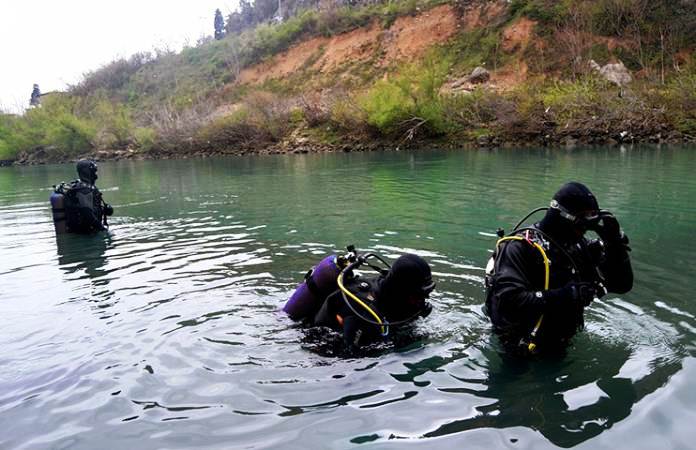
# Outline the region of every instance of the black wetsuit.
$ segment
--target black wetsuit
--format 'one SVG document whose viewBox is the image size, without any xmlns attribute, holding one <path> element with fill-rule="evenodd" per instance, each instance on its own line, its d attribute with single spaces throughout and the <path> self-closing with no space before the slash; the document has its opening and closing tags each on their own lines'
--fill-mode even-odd
<svg viewBox="0 0 696 450">
<path fill-rule="evenodd" d="M 531 332 L 540 316 L 545 315 L 535 341 L 539 351 L 561 351 L 584 323 L 583 314 L 586 304 L 569 300 L 565 286 L 573 282 L 601 283 L 608 292 L 625 293 L 632 289 L 633 275 L 625 241 L 605 242 L 574 237 L 552 215 L 533 227 L 545 232 L 557 245 L 552 244 L 542 233 L 533 231 L 526 235 L 524 231 L 518 234 L 531 240 L 514 240 L 502 242 L 496 255 L 493 273 L 487 279 L 486 310 L 501 341 L 508 350 L 517 351 L 526 348 L 519 343 L 529 338 Z M 541 252 L 530 242 L 536 242 L 544 248 L 550 261 L 549 290 L 544 290 L 545 267 Z"/>
<path fill-rule="evenodd" d="M 358 316 L 355 311 L 371 321 L 376 322 L 375 318 L 363 307 L 354 301 L 350 300 L 353 310 L 346 304 L 341 291 L 337 290 L 326 298 L 319 311 L 315 316 L 313 321 L 314 325 L 326 326 L 342 333 L 347 347 L 356 348 L 383 340 L 380 326 L 371 323 Z M 382 318 L 377 306 L 377 301 L 379 290 L 379 278 L 365 278 L 357 276 L 345 281 L 345 287 L 367 304 Z"/>
<path fill-rule="evenodd" d="M 68 232 L 75 233 L 90 233 L 105 230 L 105 205 L 100 191 L 96 186 L 80 180 L 75 180 L 68 185 L 64 192 L 65 198 L 66 220 Z"/>
</svg>

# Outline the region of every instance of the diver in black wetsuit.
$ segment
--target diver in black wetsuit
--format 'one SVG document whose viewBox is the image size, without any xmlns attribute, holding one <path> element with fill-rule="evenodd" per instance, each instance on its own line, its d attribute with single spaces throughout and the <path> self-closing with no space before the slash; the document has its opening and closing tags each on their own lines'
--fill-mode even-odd
<svg viewBox="0 0 696 450">
<path fill-rule="evenodd" d="M 633 276 L 629 255 L 628 238 L 621 230 L 618 220 L 611 212 L 600 210 L 595 196 L 581 183 L 571 182 L 564 185 L 554 196 L 544 218 L 531 227 L 516 230 L 509 236 L 500 239 L 487 268 L 486 281 L 486 311 L 501 342 L 507 350 L 513 353 L 558 352 L 566 348 L 570 340 L 584 324 L 583 312 L 593 299 L 611 292 L 622 294 L 632 290 Z M 589 240 L 584 237 L 587 230 L 594 230 L 601 239 Z"/>
<path fill-rule="evenodd" d="M 433 308 L 426 300 L 435 287 L 432 277 L 430 267 L 424 259 L 414 254 L 405 254 L 398 258 L 388 271 L 384 270 L 380 276 L 371 278 L 354 275 L 349 269 L 343 284 L 344 289 L 339 289 L 327 297 L 312 321 L 314 325 L 326 326 L 342 333 L 347 347 L 355 349 L 367 344 L 378 342 L 386 337 L 390 330 L 412 322 L 419 317 L 427 317 Z"/>
<path fill-rule="evenodd" d="M 80 160 L 76 167 L 79 178 L 67 184 L 61 183 L 54 191 L 64 197 L 65 232 L 87 234 L 105 230 L 108 226 L 106 217 L 113 215 L 113 208 L 104 201 L 101 193 L 95 184 L 98 177 L 96 163 L 90 160 Z"/>
</svg>

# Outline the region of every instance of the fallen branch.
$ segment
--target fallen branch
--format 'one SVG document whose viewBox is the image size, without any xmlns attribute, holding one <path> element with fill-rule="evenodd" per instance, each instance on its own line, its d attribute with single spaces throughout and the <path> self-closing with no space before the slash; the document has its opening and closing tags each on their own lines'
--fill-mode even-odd
<svg viewBox="0 0 696 450">
<path fill-rule="evenodd" d="M 405 132 L 400 144 L 404 143 L 404 142 L 413 140 L 416 133 L 419 128 L 428 122 L 429 120 L 418 117 L 413 117 L 402 122 L 398 125 L 403 126 L 407 126 L 410 124 L 415 122 L 415 125 L 413 125 Z"/>
</svg>

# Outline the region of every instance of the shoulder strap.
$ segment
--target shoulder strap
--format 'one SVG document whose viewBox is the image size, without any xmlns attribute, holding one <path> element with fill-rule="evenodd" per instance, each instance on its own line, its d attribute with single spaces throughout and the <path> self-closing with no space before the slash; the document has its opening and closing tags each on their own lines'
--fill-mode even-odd
<svg viewBox="0 0 696 450">
<path fill-rule="evenodd" d="M 548 290 L 550 281 L 550 262 L 543 246 L 538 242 L 539 238 L 536 233 L 528 232 L 531 230 L 527 230 L 527 232 L 522 235 L 518 234 L 504 237 L 498 240 L 496 244 L 496 254 L 498 251 L 499 245 L 504 242 L 515 241 L 522 241 L 526 242 L 541 253 L 542 259 L 544 263 L 545 272 L 544 283 L 544 290 Z"/>
</svg>

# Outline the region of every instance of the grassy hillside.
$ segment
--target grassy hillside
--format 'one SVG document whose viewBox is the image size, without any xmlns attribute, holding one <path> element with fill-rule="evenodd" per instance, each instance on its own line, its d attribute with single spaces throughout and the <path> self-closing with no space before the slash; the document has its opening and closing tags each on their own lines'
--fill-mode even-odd
<svg viewBox="0 0 696 450">
<path fill-rule="evenodd" d="M 290 2 L 283 23 L 264 22 L 273 13 L 267 1 L 248 5 L 228 18 L 227 35 L 222 40 L 206 39 L 177 53 L 165 51 L 139 54 L 111 63 L 91 73 L 65 93 L 43 97 L 42 107 L 29 110 L 22 116 L 0 115 L 0 160 L 66 160 L 89 154 L 104 157 L 153 157 L 177 154 L 261 151 L 291 151 L 298 147 L 344 149 L 377 140 L 393 146 L 425 141 L 449 144 L 551 143 L 686 140 L 696 137 L 696 2 L 692 0 L 660 1 L 638 0 L 542 0 L 484 1 L 405 0 L 351 5 L 330 1 Z M 620 89 L 591 68 L 590 60 L 600 65 L 622 62 L 634 80 Z M 466 79 L 475 67 L 486 67 L 491 79 L 476 85 Z"/>
</svg>

